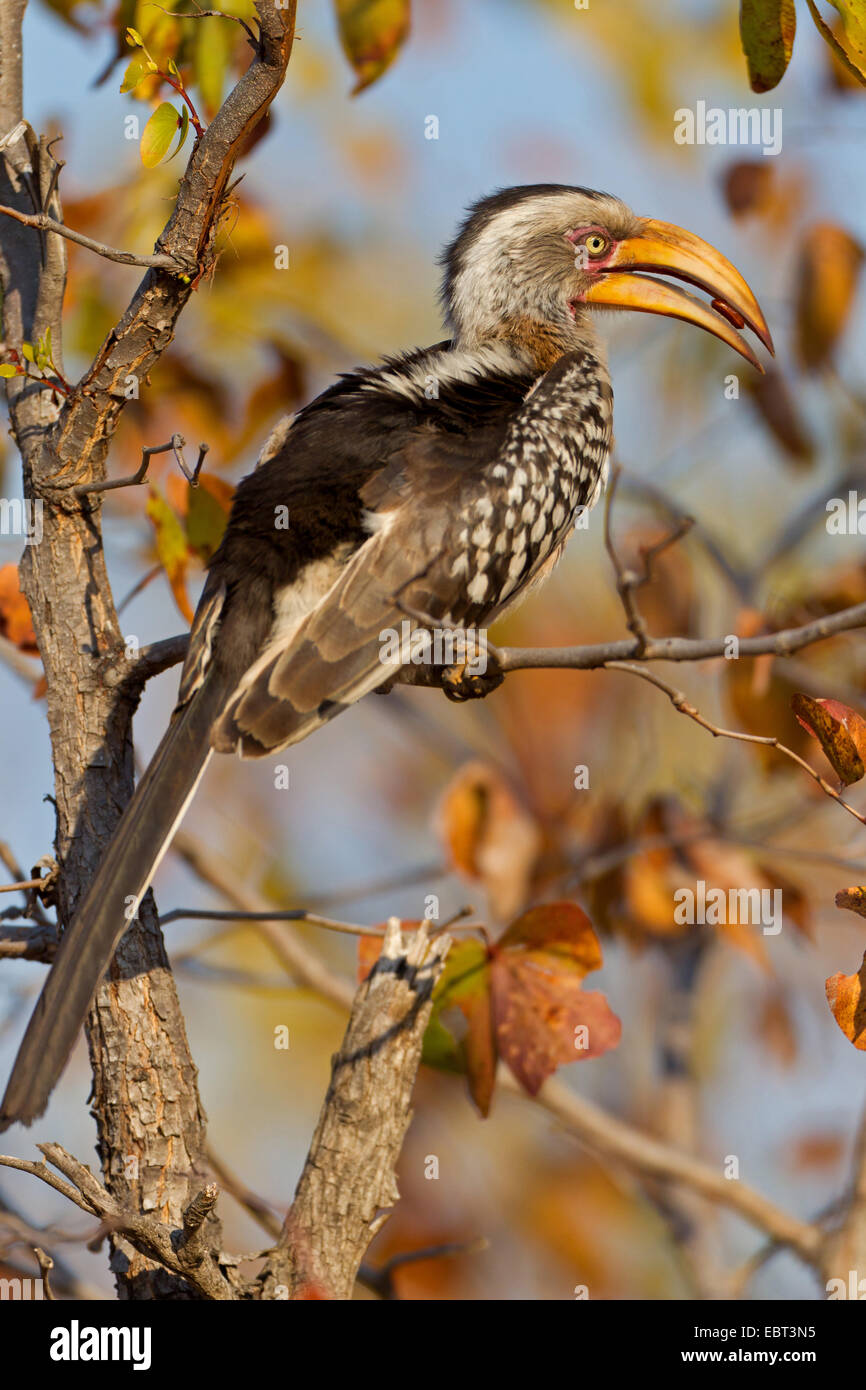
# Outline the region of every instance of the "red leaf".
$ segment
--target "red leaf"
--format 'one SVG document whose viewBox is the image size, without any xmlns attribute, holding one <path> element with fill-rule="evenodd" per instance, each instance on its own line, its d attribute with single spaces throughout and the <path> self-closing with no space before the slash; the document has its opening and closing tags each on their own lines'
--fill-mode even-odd
<svg viewBox="0 0 866 1390">
<path fill-rule="evenodd" d="M 453 1065 L 454 1053 L 446 1044 L 449 1010 L 459 1009 L 466 1027 L 459 1042 L 473 1100 L 483 1115 L 487 1115 L 494 1085 L 497 1056 L 502 1058 L 519 1082 L 533 1095 L 559 1065 L 600 1055 L 618 1044 L 622 1027 L 602 994 L 582 991 L 583 976 L 602 965 L 601 951 L 590 921 L 575 903 L 559 902 L 533 909 L 514 922 L 496 945 L 488 947 L 472 939 L 453 947 L 434 1000 L 430 1048 L 425 1048 L 425 1060 L 443 1066 Z"/>
<path fill-rule="evenodd" d="M 841 703 L 831 699 L 815 699 L 803 694 L 795 694 L 792 699 L 792 707 L 799 723 L 818 739 L 826 756 L 843 784 L 850 785 L 866 775 L 866 721 L 860 714 Z"/>
</svg>

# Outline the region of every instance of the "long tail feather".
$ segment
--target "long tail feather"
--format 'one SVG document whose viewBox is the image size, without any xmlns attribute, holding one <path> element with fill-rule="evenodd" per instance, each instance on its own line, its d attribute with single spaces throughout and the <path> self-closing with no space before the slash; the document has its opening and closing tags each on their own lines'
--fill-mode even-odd
<svg viewBox="0 0 866 1390">
<path fill-rule="evenodd" d="M 211 755 L 209 734 L 225 695 L 214 673 L 171 723 L 121 819 L 94 878 L 65 934 L 24 1036 L 0 1108 L 0 1131 L 17 1122 L 28 1124 L 43 1113 L 86 1018 L 93 995 L 128 924 L 132 920 L 192 798 Z"/>
</svg>

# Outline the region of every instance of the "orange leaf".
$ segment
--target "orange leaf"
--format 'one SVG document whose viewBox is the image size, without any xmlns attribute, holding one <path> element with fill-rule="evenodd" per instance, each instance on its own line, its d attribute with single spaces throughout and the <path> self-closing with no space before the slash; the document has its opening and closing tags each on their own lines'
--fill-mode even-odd
<svg viewBox="0 0 866 1390">
<path fill-rule="evenodd" d="M 37 655 L 38 651 L 28 603 L 20 588 L 18 566 L 12 562 L 0 567 L 0 634 L 21 650 L 29 654 Z"/>
<path fill-rule="evenodd" d="M 522 960 L 503 955 L 493 960 L 491 981 L 494 1025 L 499 1055 L 529 1094 L 535 1095 L 543 1083 L 560 1065 L 601 1055 L 620 1043 L 621 1024 L 601 992 L 583 990 L 581 977 L 547 971 L 533 958 Z"/>
<path fill-rule="evenodd" d="M 765 997 L 756 1021 L 756 1031 L 760 1040 L 780 1065 L 787 1068 L 795 1063 L 798 1054 L 797 1037 L 790 1008 L 785 998 L 774 988 Z"/>
<path fill-rule="evenodd" d="M 797 278 L 796 341 L 799 359 L 807 370 L 815 370 L 828 364 L 845 330 L 853 304 L 863 253 L 862 247 L 846 230 L 831 223 L 822 223 L 811 228 L 802 244 Z"/>
<path fill-rule="evenodd" d="M 857 1049 L 866 1051 L 866 954 L 857 974 L 846 976 L 839 972 L 826 980 L 825 987 L 830 1008 L 841 1030 Z"/>
<path fill-rule="evenodd" d="M 796 1170 L 803 1171 L 834 1167 L 842 1161 L 846 1147 L 844 1138 L 839 1132 L 825 1131 L 819 1131 L 801 1135 L 794 1143 L 791 1158 L 792 1165 Z"/>
<path fill-rule="evenodd" d="M 437 813 L 437 829 L 456 869 L 470 879 L 482 883 L 488 898 L 491 914 L 499 920 L 506 920 L 523 907 L 529 893 L 532 875 L 541 848 L 542 834 L 534 819 L 523 807 L 497 769 L 481 762 L 473 762 L 460 769 L 445 791 Z"/>
<path fill-rule="evenodd" d="M 723 182 L 723 189 L 727 206 L 735 217 L 760 210 L 767 202 L 774 180 L 772 160 L 740 160 L 730 165 L 725 171 Z"/>
</svg>

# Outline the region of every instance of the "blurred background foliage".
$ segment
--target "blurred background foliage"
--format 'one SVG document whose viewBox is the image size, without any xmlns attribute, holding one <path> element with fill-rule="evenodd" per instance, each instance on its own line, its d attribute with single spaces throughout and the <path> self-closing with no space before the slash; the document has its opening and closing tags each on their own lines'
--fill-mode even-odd
<svg viewBox="0 0 866 1390">
<path fill-rule="evenodd" d="M 551 180 L 608 188 L 641 212 L 686 225 L 730 254 L 757 290 L 778 343 L 777 363 L 759 380 L 715 341 L 661 320 L 604 318 L 617 400 L 617 456 L 625 470 L 612 520 L 624 557 L 634 560 L 684 512 L 697 524 L 659 560 L 640 601 L 654 635 L 714 635 L 775 630 L 866 599 L 863 537 L 827 534 L 826 501 L 863 486 L 866 401 L 861 275 L 866 218 L 862 163 L 866 118 L 854 4 L 823 8 L 835 49 L 802 6 L 791 67 L 791 4 L 745 3 L 729 1 L 415 0 L 377 0 L 338 0 L 334 7 L 303 5 L 286 89 L 241 166 L 214 276 L 198 287 L 170 350 L 124 413 L 110 459 L 117 477 L 136 470 L 142 447 L 178 433 L 209 445 L 203 496 L 157 458 L 150 487 L 115 492 L 105 506 L 106 544 L 125 631 L 143 643 L 175 632 L 190 615 L 232 492 L 275 423 L 355 363 L 440 338 L 435 257 L 468 202 L 502 184 Z M 224 873 L 283 906 L 317 908 L 364 923 L 420 915 L 436 893 L 443 918 L 468 901 L 496 930 L 530 903 L 572 896 L 587 910 L 603 942 L 605 969 L 592 978 L 624 1022 L 620 1047 L 560 1077 L 615 1112 L 718 1165 L 736 1153 L 742 1176 L 780 1204 L 810 1215 L 841 1191 L 864 1090 L 862 1057 L 837 1028 L 824 999 L 824 976 L 858 968 L 862 919 L 834 908 L 834 891 L 863 878 L 864 832 L 783 757 L 710 738 L 650 689 L 615 673 L 515 673 L 490 700 L 461 709 L 424 690 L 370 699 L 289 755 L 290 789 L 276 790 L 273 768 L 217 760 L 188 820 L 188 836 L 211 847 Z M 595 1298 L 685 1298 L 719 1291 L 723 1275 L 757 1247 L 760 1237 L 731 1217 L 597 1161 L 532 1103 L 502 1093 L 481 1123 L 460 1079 L 423 1069 L 401 1171 L 402 1201 L 371 1252 L 371 1262 L 443 1242 L 487 1242 L 474 1252 L 409 1264 L 394 1277 L 403 1298 L 567 1298 L 583 1283 Z M 166 219 L 186 153 L 145 170 L 137 139 L 159 101 L 184 102 L 158 73 L 121 95 L 134 27 L 163 73 L 176 73 L 204 124 L 250 57 L 243 25 L 222 18 L 181 18 L 189 3 L 43 1 L 28 12 L 27 101 L 32 124 L 62 134 L 64 214 L 69 225 L 114 246 L 148 252 Z M 213 933 L 202 925 L 169 928 L 216 1155 L 279 1210 L 290 1200 L 342 1028 L 340 1011 L 289 985 L 253 928 Z M 831 774 L 789 705 L 796 690 L 866 708 L 864 646 L 848 635 L 800 653 L 794 661 L 710 662 L 669 673 L 705 715 L 727 726 L 776 736 Z M 0 627 L 19 659 L 0 668 L 8 788 L 4 836 L 27 865 L 51 846 L 50 767 L 34 659 L 8 570 L 0 570 Z M 607 641 L 624 631 L 597 510 L 549 584 L 492 634 L 501 646 Z M 125 306 L 138 274 L 71 245 L 63 369 L 75 381 Z M 671 894 L 699 877 L 716 886 L 782 887 L 786 912 L 783 934 L 677 927 Z M 675 143 L 675 112 L 702 99 L 712 107 L 779 106 L 785 115 L 783 151 Z M 41 1130 L 82 1154 L 90 1141 L 83 1047 Z M 0 982 L 8 1008 L 0 1042 L 6 1066 L 37 985 L 35 968 L 5 964 Z M 174 855 L 157 884 L 162 907 L 225 905 Z M 749 1297 L 813 1297 L 814 1282 L 785 1254 L 756 1273 Z M 143 761 L 172 706 L 176 672 L 150 686 L 136 728 Z M 298 932 L 336 972 L 354 974 L 353 946 L 306 926 Z M 1 1192 L 72 1229 L 70 1212 L 9 1175 Z M 262 1235 L 240 1207 L 224 1200 L 228 1248 L 254 1249 Z M 108 1288 L 102 1260 L 73 1245 L 67 1259 L 92 1284 Z M 6 456 L 5 494 L 20 494 L 16 459 Z M 250 23 L 251 0 L 227 0 L 222 10 Z M 16 541 L 0 536 L 0 560 L 15 565 Z M 289 1052 L 272 1047 L 277 1025 L 290 1028 Z"/>
</svg>

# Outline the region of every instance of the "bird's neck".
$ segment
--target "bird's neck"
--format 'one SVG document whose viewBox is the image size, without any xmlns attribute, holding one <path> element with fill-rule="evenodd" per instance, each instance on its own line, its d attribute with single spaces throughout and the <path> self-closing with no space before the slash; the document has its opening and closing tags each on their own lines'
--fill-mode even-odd
<svg viewBox="0 0 866 1390">
<path fill-rule="evenodd" d="M 455 341 L 455 347 L 465 351 L 477 351 L 485 347 L 512 348 L 515 357 L 530 361 L 539 375 L 546 373 L 564 354 L 588 350 L 601 361 L 605 359 L 593 327 L 587 322 L 562 324 L 541 321 L 525 317 L 504 320 L 482 333 L 460 334 Z"/>
</svg>

